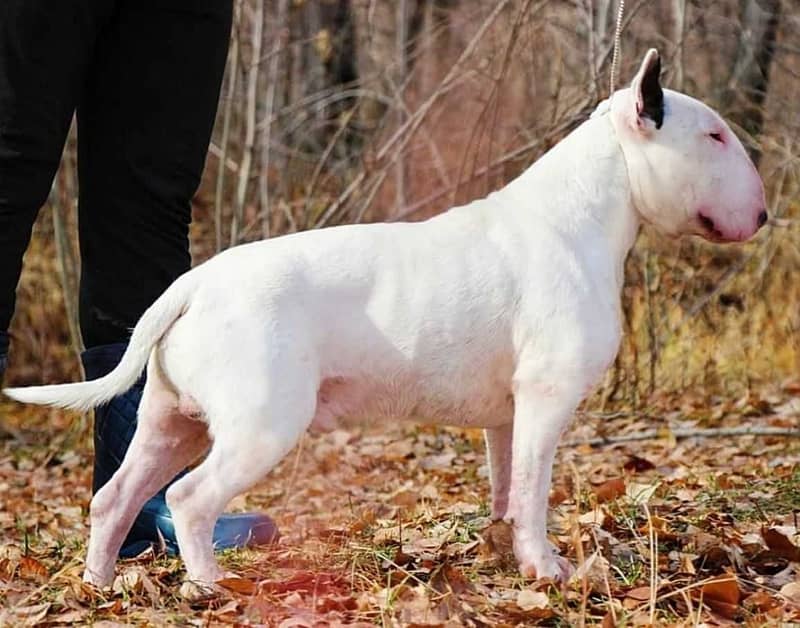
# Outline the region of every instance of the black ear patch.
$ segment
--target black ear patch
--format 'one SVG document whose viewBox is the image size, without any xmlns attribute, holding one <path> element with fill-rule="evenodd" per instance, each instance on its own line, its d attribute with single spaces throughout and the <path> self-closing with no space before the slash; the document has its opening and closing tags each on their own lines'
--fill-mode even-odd
<svg viewBox="0 0 800 628">
<path fill-rule="evenodd" d="M 641 92 L 643 107 L 641 114 L 646 116 L 655 122 L 656 128 L 660 129 L 663 123 L 664 114 L 663 93 L 660 83 L 661 64 L 660 57 L 656 57 L 656 61 L 648 67 L 641 81 Z"/>
</svg>

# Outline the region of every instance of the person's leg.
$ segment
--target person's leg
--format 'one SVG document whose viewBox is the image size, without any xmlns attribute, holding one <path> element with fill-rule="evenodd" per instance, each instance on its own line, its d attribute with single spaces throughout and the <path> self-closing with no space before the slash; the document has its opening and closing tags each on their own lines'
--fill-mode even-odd
<svg viewBox="0 0 800 628">
<path fill-rule="evenodd" d="M 124 342 L 143 311 L 181 274 L 190 268 L 188 229 L 191 218 L 190 201 L 200 181 L 214 121 L 230 35 L 232 0 L 120 0 L 109 27 L 100 35 L 84 96 L 78 106 L 80 198 L 79 222 L 82 266 L 80 305 L 82 334 L 87 347 Z"/>
<path fill-rule="evenodd" d="M 215 116 L 231 28 L 232 0 L 121 0 L 108 28 L 101 34 L 83 97 L 78 106 L 80 196 L 79 217 L 82 263 L 80 304 L 82 335 L 88 348 L 83 359 L 88 379 L 98 377 L 117 365 L 131 329 L 146 308 L 190 265 L 188 228 L 191 216 L 190 201 L 199 184 Z M 141 383 L 95 412 L 95 491 L 105 484 L 119 467 L 136 428 L 136 414 L 142 391 Z M 122 549 L 125 556 L 136 552 L 163 536 L 168 550 L 177 551 L 171 519 L 162 491 L 145 505 Z M 259 515 L 228 515 L 219 520 L 214 534 L 217 548 L 268 542 L 276 537 L 277 530 L 270 518 Z"/>
<path fill-rule="evenodd" d="M 84 1 L 56 2 L 45 0 L 3 0 L 0 4 L 0 378 L 5 369 L 9 344 L 7 331 L 14 311 L 16 287 L 20 276 L 23 254 L 29 242 L 32 225 L 39 209 L 46 199 L 57 168 L 97 31 L 107 17 L 112 2 Z"/>
</svg>

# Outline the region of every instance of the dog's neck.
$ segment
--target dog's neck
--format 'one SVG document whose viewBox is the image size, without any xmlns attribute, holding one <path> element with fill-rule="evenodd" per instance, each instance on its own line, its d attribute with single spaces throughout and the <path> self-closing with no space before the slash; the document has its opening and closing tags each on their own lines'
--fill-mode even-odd
<svg viewBox="0 0 800 628">
<path fill-rule="evenodd" d="M 631 200 L 631 189 L 624 157 L 615 131 L 608 115 L 600 114 L 586 121 L 506 187 L 497 193 L 500 198 L 506 196 L 515 200 L 507 205 L 512 211 L 521 213 L 520 220 L 536 230 L 539 220 L 563 234 L 583 250 L 590 250 L 591 255 L 609 254 L 615 271 L 614 283 L 617 290 L 621 290 L 624 279 L 624 262 L 634 243 L 640 224 L 640 219 Z"/>
</svg>

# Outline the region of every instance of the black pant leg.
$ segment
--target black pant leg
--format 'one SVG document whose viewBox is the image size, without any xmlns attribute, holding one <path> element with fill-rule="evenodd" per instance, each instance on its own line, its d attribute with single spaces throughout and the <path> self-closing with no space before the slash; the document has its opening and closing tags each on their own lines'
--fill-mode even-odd
<svg viewBox="0 0 800 628">
<path fill-rule="evenodd" d="M 126 341 L 131 328 L 145 310 L 176 277 L 190 268 L 188 229 L 191 216 L 190 201 L 199 184 L 214 121 L 230 35 L 233 0 L 121 0 L 110 26 L 101 35 L 84 96 L 78 106 L 80 200 L 79 212 L 82 264 L 80 304 L 82 333 L 87 347 Z"/>
<path fill-rule="evenodd" d="M 21 269 L 23 254 L 29 242 L 32 224 L 39 209 L 46 199 L 58 164 L 97 31 L 107 17 L 113 3 L 89 0 L 0 0 L 0 346 L 0 355 L 7 350 L 5 333 L 13 314 L 16 288 Z"/>
</svg>

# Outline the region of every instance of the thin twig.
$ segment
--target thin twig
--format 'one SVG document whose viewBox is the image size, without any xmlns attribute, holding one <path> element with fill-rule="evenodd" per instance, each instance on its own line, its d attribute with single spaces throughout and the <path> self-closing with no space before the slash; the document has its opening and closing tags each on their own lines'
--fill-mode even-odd
<svg viewBox="0 0 800 628">
<path fill-rule="evenodd" d="M 594 14 L 594 2 L 591 0 L 583 0 L 583 8 L 587 22 L 588 38 L 588 55 L 592 98 L 595 102 L 599 101 L 598 94 L 599 90 L 596 60 L 596 30 Z"/>
<path fill-rule="evenodd" d="M 231 225 L 230 245 L 235 246 L 239 241 L 239 230 L 243 220 L 244 208 L 255 146 L 257 91 L 263 34 L 264 10 L 265 0 L 257 0 L 256 9 L 253 19 L 252 32 L 252 47 L 251 62 L 248 69 L 247 86 L 245 141 L 238 179 L 237 191 Z"/>
<path fill-rule="evenodd" d="M 402 87 L 406 79 L 408 62 L 407 55 L 407 27 L 408 11 L 407 0 L 398 0 L 396 7 L 396 21 L 395 52 L 397 63 L 397 74 L 395 82 L 400 88 L 396 90 L 397 99 L 401 104 L 397 109 L 396 116 L 398 126 L 402 126 L 405 119 L 404 92 Z M 395 161 L 395 206 L 397 211 L 406 205 L 406 162 L 405 155 L 399 155 Z"/>
<path fill-rule="evenodd" d="M 278 0 L 273 47 L 267 79 L 267 88 L 265 100 L 265 118 L 267 122 L 262 131 L 261 153 L 262 163 L 259 175 L 259 188 L 261 211 L 263 216 L 262 223 L 262 237 L 266 239 L 270 236 L 270 221 L 271 217 L 269 191 L 270 147 L 273 126 L 270 120 L 274 109 L 280 57 L 279 52 L 282 47 L 282 41 L 285 30 L 288 11 L 288 0 Z"/>
<path fill-rule="evenodd" d="M 651 625 L 655 625 L 655 621 L 656 605 L 658 589 L 658 549 L 657 538 L 650 510 L 646 501 L 642 505 L 645 513 L 648 525 L 649 571 L 649 620 Z"/>
<path fill-rule="evenodd" d="M 287 485 L 285 489 L 284 498 L 281 508 L 281 512 L 284 513 L 288 512 L 288 506 L 290 497 L 294 494 L 294 488 L 298 475 L 300 462 L 306 442 L 308 434 L 304 432 L 297 445 L 294 459 L 292 464 L 292 468 Z"/>
<path fill-rule="evenodd" d="M 673 0 L 672 5 L 673 21 L 675 41 L 675 55 L 673 60 L 674 72 L 674 90 L 683 91 L 684 85 L 684 53 L 686 30 L 686 0 Z"/>
<path fill-rule="evenodd" d="M 357 110 L 354 106 L 345 112 L 340 121 L 339 126 L 330 139 L 326 147 L 318 160 L 305 191 L 305 202 L 303 210 L 303 215 L 308 215 L 314 196 L 317 184 L 322 174 L 324 168 L 337 143 L 349 126 L 352 119 Z"/>
<path fill-rule="evenodd" d="M 218 254 L 222 249 L 222 224 L 225 171 L 229 167 L 227 153 L 230 134 L 230 123 L 238 72 L 239 44 L 239 29 L 235 25 L 230 50 L 228 65 L 228 86 L 223 111 L 223 123 L 218 157 L 219 161 L 216 181 L 214 213 L 215 239 L 215 249 Z M 238 24 L 239 8 L 239 3 L 234 4 L 234 25 Z M 213 153 L 215 148 L 212 144 L 209 149 Z M 238 171 L 238 163 L 234 169 Z"/>
<path fill-rule="evenodd" d="M 744 426 L 742 427 L 718 428 L 693 428 L 655 429 L 618 436 L 599 437 L 587 439 L 576 439 L 560 443 L 561 447 L 574 447 L 583 445 L 596 446 L 609 445 L 646 440 L 660 439 L 669 436 L 677 439 L 696 438 L 712 438 L 732 436 L 773 436 L 800 437 L 800 429 L 757 426 Z"/>
</svg>

